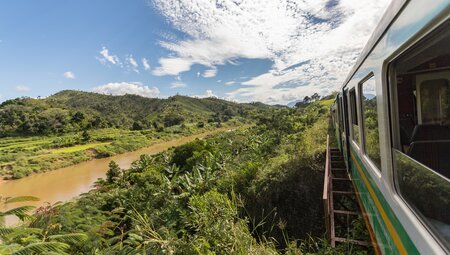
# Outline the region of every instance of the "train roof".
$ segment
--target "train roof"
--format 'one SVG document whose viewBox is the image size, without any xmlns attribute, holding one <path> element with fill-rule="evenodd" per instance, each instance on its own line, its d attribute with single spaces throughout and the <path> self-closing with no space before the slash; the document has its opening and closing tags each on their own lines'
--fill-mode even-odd
<svg viewBox="0 0 450 255">
<path fill-rule="evenodd" d="M 394 20 L 399 12 L 408 1 L 409 0 L 394 0 L 388 5 L 387 9 L 382 18 L 363 49 L 358 58 L 356 64 L 355 64 L 346 78 L 343 84 L 340 88 L 345 87 L 352 77 L 368 56 Z"/>
</svg>

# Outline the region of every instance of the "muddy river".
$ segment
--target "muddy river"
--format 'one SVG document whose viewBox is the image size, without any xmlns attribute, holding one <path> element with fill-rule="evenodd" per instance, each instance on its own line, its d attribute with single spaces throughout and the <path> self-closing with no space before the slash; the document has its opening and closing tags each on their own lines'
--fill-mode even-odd
<svg viewBox="0 0 450 255">
<path fill-rule="evenodd" d="M 113 160 L 117 162 L 121 168 L 127 168 L 143 154 L 155 154 L 163 151 L 173 146 L 177 146 L 205 136 L 212 133 L 211 132 L 188 136 L 173 140 L 159 143 L 134 151 L 106 158 L 96 159 L 71 166 L 43 173 L 35 174 L 18 180 L 4 181 L 0 182 L 0 196 L 4 197 L 25 196 L 33 196 L 38 197 L 41 201 L 33 202 L 27 202 L 26 205 L 40 206 L 47 202 L 52 203 L 60 201 L 64 202 L 74 198 L 83 193 L 89 191 L 94 183 L 98 178 L 105 177 L 109 162 Z M 0 212 L 21 205 L 25 203 L 13 203 L 8 206 L 0 205 Z M 6 224 L 10 226 L 19 221 L 14 217 L 7 217 Z"/>
</svg>

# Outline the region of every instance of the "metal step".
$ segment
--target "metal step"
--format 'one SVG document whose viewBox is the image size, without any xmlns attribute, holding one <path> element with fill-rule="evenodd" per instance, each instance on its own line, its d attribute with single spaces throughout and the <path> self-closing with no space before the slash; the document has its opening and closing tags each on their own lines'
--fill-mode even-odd
<svg viewBox="0 0 450 255">
<path fill-rule="evenodd" d="M 356 198 L 356 191 L 352 189 L 348 183 L 352 181 L 344 162 L 345 158 L 338 149 L 329 147 L 329 137 L 327 137 L 327 149 L 326 160 L 327 164 L 325 170 L 324 185 L 326 182 L 328 186 L 324 186 L 324 193 L 325 213 L 328 237 L 332 247 L 335 247 L 336 242 L 344 243 L 345 242 L 363 246 L 373 246 L 370 242 L 340 237 L 336 236 L 336 227 L 347 229 L 351 227 L 347 221 L 341 221 L 342 217 L 355 217 L 361 214 L 358 210 L 357 206 L 355 208 L 351 207 L 343 206 L 343 201 L 348 201 L 353 202 L 357 205 Z M 345 190 L 347 186 L 349 186 L 349 191 Z"/>
<path fill-rule="evenodd" d="M 348 178 L 334 177 L 332 177 L 332 180 L 343 181 L 352 181 Z"/>
<path fill-rule="evenodd" d="M 359 215 L 359 213 L 358 212 L 343 210 L 334 210 L 332 211 L 336 214 L 352 215 Z"/>
<path fill-rule="evenodd" d="M 338 242 L 345 243 L 345 242 L 359 245 L 364 246 L 372 246 L 372 243 L 364 241 L 358 240 L 349 239 L 340 237 L 336 237 L 334 238 L 336 242 Z"/>
<path fill-rule="evenodd" d="M 337 194 L 348 195 L 357 195 L 352 191 L 332 191 L 333 194 Z"/>
</svg>

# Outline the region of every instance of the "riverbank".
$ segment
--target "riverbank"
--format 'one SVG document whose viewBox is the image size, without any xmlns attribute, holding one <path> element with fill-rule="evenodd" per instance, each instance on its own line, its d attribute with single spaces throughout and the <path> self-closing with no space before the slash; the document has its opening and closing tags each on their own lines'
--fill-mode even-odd
<svg viewBox="0 0 450 255">
<path fill-rule="evenodd" d="M 15 203 L 14 207 L 22 205 L 30 205 L 38 207 L 48 203 L 53 204 L 57 202 L 66 202 L 90 190 L 95 181 L 99 178 L 103 178 L 108 168 L 108 164 L 113 159 L 121 168 L 125 169 L 130 167 L 133 161 L 137 160 L 143 154 L 156 154 L 173 147 L 187 143 L 198 138 L 202 138 L 222 132 L 231 130 L 231 127 L 222 127 L 214 130 L 183 137 L 166 141 L 162 141 L 145 148 L 105 158 L 91 160 L 75 165 L 43 173 L 35 174 L 16 180 L 5 180 L 0 186 L 0 194 L 4 197 L 29 196 L 37 197 L 41 200 L 22 203 Z M 10 217 L 5 220 L 8 226 L 17 223 L 18 219 L 14 217 Z M 8 205 L 2 205 L 1 211 L 9 210 Z M 239 128 L 245 128 L 249 125 L 238 127 Z"/>
<path fill-rule="evenodd" d="M 206 125 L 203 127 L 198 127 L 194 125 L 186 125 L 184 126 L 176 126 L 166 129 L 162 132 L 158 132 L 154 130 L 141 130 L 103 129 L 88 131 L 87 134 L 79 133 L 75 133 L 58 136 L 42 137 L 24 137 L 4 138 L 0 139 L 0 179 L 19 179 L 37 173 L 41 173 L 74 165 L 90 160 L 109 157 L 136 150 L 150 146 L 154 144 L 186 136 L 207 132 L 218 128 L 213 125 Z M 235 119 L 223 124 L 224 129 L 230 128 L 242 125 L 242 122 Z"/>
</svg>

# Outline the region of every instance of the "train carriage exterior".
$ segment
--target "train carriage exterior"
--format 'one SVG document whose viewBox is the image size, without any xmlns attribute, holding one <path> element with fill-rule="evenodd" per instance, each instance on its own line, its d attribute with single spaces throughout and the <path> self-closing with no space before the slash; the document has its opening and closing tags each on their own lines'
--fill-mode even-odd
<svg viewBox="0 0 450 255">
<path fill-rule="evenodd" d="M 450 0 L 431 0 L 393 1 L 386 13 L 339 92 L 331 109 L 337 143 L 344 156 L 347 168 L 358 192 L 358 197 L 371 234 L 372 241 L 376 244 L 376 253 L 387 254 L 450 254 L 450 53 Z"/>
</svg>

